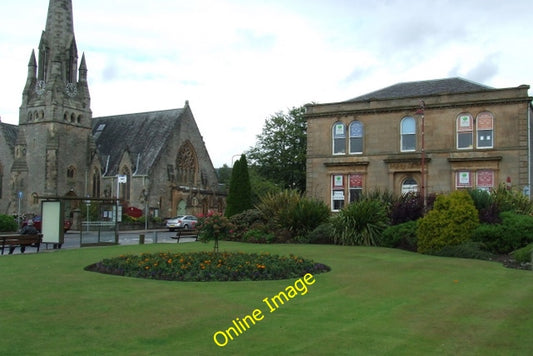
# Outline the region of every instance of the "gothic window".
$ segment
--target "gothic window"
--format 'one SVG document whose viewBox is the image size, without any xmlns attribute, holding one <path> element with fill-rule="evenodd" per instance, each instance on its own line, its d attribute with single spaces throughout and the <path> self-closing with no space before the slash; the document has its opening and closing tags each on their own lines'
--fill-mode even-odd
<svg viewBox="0 0 533 356">
<path fill-rule="evenodd" d="M 71 115 L 70 121 L 71 123 L 75 123 L 75 115 L 73 112 Z"/>
<path fill-rule="evenodd" d="M 124 166 L 122 169 L 122 173 L 121 174 L 126 176 L 126 183 L 122 184 L 120 184 L 122 192 L 121 196 L 123 200 L 128 201 L 130 200 L 131 186 L 131 175 L 130 170 L 128 167 Z"/>
<path fill-rule="evenodd" d="M 93 172 L 92 181 L 92 196 L 95 197 L 99 197 L 100 195 L 100 173 L 98 168 L 95 168 Z"/>
<path fill-rule="evenodd" d="M 333 125 L 332 130 L 333 149 L 333 153 L 334 155 L 341 154 L 345 154 L 346 152 L 346 129 L 344 123 L 340 122 L 337 122 Z"/>
<path fill-rule="evenodd" d="M 68 121 L 68 114 L 69 113 L 65 112 L 63 117 L 64 121 Z"/>
<path fill-rule="evenodd" d="M 416 120 L 412 117 L 406 117 L 401 120 L 401 129 L 400 127 L 401 134 L 401 152 L 416 151 Z"/>
<path fill-rule="evenodd" d="M 193 146 L 188 140 L 180 147 L 176 161 L 177 174 L 177 178 L 178 182 L 183 184 L 190 185 L 194 185 L 196 182 L 196 175 L 198 170 L 198 166 L 197 157 Z"/>
<path fill-rule="evenodd" d="M 67 178 L 75 178 L 76 172 L 76 171 L 74 166 L 70 166 L 69 168 L 68 166 L 67 173 Z"/>
</svg>

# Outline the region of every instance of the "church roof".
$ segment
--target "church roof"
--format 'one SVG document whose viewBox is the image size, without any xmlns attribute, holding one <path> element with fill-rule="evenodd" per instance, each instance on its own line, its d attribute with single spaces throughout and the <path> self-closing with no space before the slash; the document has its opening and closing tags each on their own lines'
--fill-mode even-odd
<svg viewBox="0 0 533 356">
<path fill-rule="evenodd" d="M 149 173 L 151 168 L 160 156 L 161 153 L 166 146 L 170 136 L 177 130 L 176 126 L 185 110 L 178 109 L 121 115 L 93 118 L 93 134 L 98 152 L 101 159 L 105 175 L 109 176 L 119 174 L 119 165 L 125 152 L 129 153 L 133 169 L 132 175 L 145 175 Z"/>
<path fill-rule="evenodd" d="M 493 88 L 486 86 L 460 78 L 449 78 L 445 79 L 429 80 L 424 81 L 406 82 L 396 84 L 346 101 L 349 102 L 355 102 L 377 100 L 395 99 L 399 98 L 416 97 L 447 94 L 454 94 L 492 90 Z"/>
<path fill-rule="evenodd" d="M 2 131 L 2 135 L 5 139 L 7 145 L 10 149 L 13 154 L 14 152 L 14 148 L 16 143 L 18 130 L 18 126 L 10 124 L 0 122 L 0 130 Z"/>
</svg>

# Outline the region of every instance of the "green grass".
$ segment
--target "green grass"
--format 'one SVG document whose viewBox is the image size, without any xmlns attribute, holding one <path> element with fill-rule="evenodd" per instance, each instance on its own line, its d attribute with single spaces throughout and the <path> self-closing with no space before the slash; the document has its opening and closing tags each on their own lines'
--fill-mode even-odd
<svg viewBox="0 0 533 356">
<path fill-rule="evenodd" d="M 263 245 L 220 242 L 220 251 L 268 252 L 287 255 L 293 253 L 331 266 L 332 272 L 317 275 L 307 294 L 296 296 L 271 313 L 262 299 L 276 295 L 296 280 L 249 282 L 172 282 L 120 277 L 84 271 L 84 267 L 105 258 L 127 253 L 212 250 L 212 246 L 199 243 L 100 247 L 1 257 L 0 326 L 3 355 L 205 355 L 216 354 L 239 355 L 281 355 L 294 354 L 317 355 L 529 355 L 533 349 L 533 272 L 512 270 L 491 262 L 421 255 L 393 249 L 310 245 Z M 265 318 L 222 348 L 213 342 L 213 333 L 232 327 L 232 320 L 252 313 L 254 309 L 261 309 Z"/>
</svg>

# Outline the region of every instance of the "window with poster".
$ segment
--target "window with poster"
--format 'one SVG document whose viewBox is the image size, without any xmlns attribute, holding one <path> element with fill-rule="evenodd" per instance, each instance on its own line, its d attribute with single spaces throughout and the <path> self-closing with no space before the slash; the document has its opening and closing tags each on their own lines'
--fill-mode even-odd
<svg viewBox="0 0 533 356">
<path fill-rule="evenodd" d="M 344 206 L 345 197 L 344 196 L 344 175 L 332 175 L 331 203 L 332 211 L 337 211 L 341 210 Z"/>
<path fill-rule="evenodd" d="M 361 174 L 353 174 L 349 175 L 349 185 L 350 183 L 349 190 L 349 199 L 350 203 L 355 201 L 359 199 L 360 198 L 362 194 L 363 184 L 363 175 Z"/>
</svg>

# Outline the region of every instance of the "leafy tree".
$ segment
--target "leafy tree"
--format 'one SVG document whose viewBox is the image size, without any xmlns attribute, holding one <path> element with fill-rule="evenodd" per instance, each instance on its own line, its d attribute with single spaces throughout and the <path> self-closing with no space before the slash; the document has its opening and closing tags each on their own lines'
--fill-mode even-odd
<svg viewBox="0 0 533 356">
<path fill-rule="evenodd" d="M 225 216 L 229 217 L 242 212 L 248 209 L 252 208 L 251 197 L 251 190 L 250 181 L 246 156 L 243 154 L 234 164 L 231 177 L 229 193 L 227 199 L 227 206 L 225 212 Z"/>
<path fill-rule="evenodd" d="M 258 140 L 255 147 L 252 147 L 248 153 L 251 165 L 255 167 L 260 175 L 279 185 L 284 189 L 295 189 L 302 192 L 305 191 L 306 157 L 306 149 L 307 139 L 306 135 L 307 127 L 306 121 L 304 117 L 305 108 L 303 106 L 297 108 L 293 107 L 288 113 L 278 112 L 266 120 L 261 134 L 257 136 Z"/>
<path fill-rule="evenodd" d="M 225 164 L 220 168 L 216 170 L 218 181 L 219 184 L 223 184 L 227 186 L 229 185 L 231 178 L 232 170 L 231 166 L 230 168 L 227 164 Z"/>
</svg>

